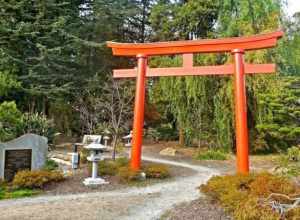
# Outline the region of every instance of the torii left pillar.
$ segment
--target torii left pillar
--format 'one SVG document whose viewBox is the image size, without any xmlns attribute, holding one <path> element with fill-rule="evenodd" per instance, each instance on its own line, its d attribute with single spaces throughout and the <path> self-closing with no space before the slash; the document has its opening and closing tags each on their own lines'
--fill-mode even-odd
<svg viewBox="0 0 300 220">
<path fill-rule="evenodd" d="M 141 165 L 141 154 L 143 138 L 144 115 L 145 101 L 145 86 L 146 82 L 147 60 L 147 56 L 143 55 L 144 54 L 139 54 L 138 56 L 137 54 L 138 66 L 138 73 L 136 81 L 135 105 L 134 110 L 133 133 L 133 134 L 131 154 L 131 163 L 130 165 L 132 170 L 139 170 Z"/>
</svg>

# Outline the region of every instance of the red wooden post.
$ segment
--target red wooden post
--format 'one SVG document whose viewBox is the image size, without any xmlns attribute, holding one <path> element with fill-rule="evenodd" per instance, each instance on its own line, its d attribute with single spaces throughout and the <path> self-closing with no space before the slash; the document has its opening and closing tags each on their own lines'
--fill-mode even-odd
<svg viewBox="0 0 300 220">
<path fill-rule="evenodd" d="M 240 49 L 236 49 L 232 51 L 234 58 L 234 67 L 235 71 L 234 76 L 235 100 L 235 110 L 236 132 L 236 137 L 237 159 L 237 173 L 248 174 L 249 172 L 249 162 L 248 143 L 248 139 L 247 116 L 247 105 L 246 96 L 245 75 L 244 52 L 245 51 Z"/>
<path fill-rule="evenodd" d="M 138 64 L 138 73 L 136 83 L 136 87 L 135 102 L 134 111 L 133 134 L 132 144 L 131 155 L 131 169 L 135 170 L 139 170 L 141 165 L 141 152 L 143 136 L 144 117 L 145 95 L 145 83 L 146 79 L 147 61 L 147 56 L 139 54 L 138 56 L 137 54 Z"/>
</svg>

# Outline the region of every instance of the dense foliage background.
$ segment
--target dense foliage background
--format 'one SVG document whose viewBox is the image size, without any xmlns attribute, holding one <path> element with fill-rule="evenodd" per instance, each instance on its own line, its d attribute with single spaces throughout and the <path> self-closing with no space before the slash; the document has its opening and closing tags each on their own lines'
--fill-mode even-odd
<svg viewBox="0 0 300 220">
<path fill-rule="evenodd" d="M 136 65 L 134 60 L 115 58 L 105 44 L 107 40 L 126 42 L 148 42 L 155 41 L 243 36 L 269 32 L 282 28 L 286 34 L 276 49 L 247 53 L 246 60 L 255 63 L 276 62 L 279 68 L 277 73 L 271 76 L 247 76 L 248 114 L 252 152 L 278 151 L 299 144 L 300 138 L 300 13 L 288 18 L 284 12 L 284 1 L 278 0 L 109 0 L 78 0 L 72 1 L 42 0 L 38 1 L 28 0 L 0 0 L 0 141 L 8 140 L 28 131 L 43 134 L 53 133 L 53 129 L 69 136 L 79 136 L 85 133 L 97 133 L 109 129 L 117 137 L 131 129 L 131 111 L 126 109 L 132 106 L 134 81 L 115 82 L 111 80 L 112 68 L 122 68 Z M 229 151 L 235 148 L 234 120 L 233 113 L 232 80 L 228 77 L 178 77 L 166 78 L 148 79 L 146 115 L 147 136 L 155 139 L 170 140 L 178 140 L 181 145 L 194 146 L 206 146 Z M 231 61 L 229 54 L 196 54 L 194 59 L 195 65 L 223 64 Z M 149 60 L 152 67 L 181 65 L 183 59 L 179 56 L 166 56 Z M 124 115 L 118 115 L 121 108 Z"/>
</svg>

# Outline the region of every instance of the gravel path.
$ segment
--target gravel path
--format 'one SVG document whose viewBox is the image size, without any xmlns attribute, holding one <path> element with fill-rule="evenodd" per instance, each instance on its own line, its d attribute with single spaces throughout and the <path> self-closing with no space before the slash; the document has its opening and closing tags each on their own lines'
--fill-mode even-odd
<svg viewBox="0 0 300 220">
<path fill-rule="evenodd" d="M 144 160 L 188 168 L 196 171 L 194 175 L 187 177 L 179 177 L 171 182 L 160 183 L 141 188 L 133 187 L 135 188 L 124 189 L 108 192 L 98 192 L 56 196 L 41 196 L 33 198 L 29 198 L 14 200 L 6 200 L 0 202 L 0 219 L 20 219 L 24 220 L 31 219 L 53 219 L 57 220 L 64 219 L 111 220 L 115 219 L 126 220 L 137 220 L 158 219 L 163 213 L 171 208 L 175 205 L 184 202 L 188 202 L 199 198 L 199 191 L 197 188 L 200 184 L 204 183 L 213 175 L 220 174 L 217 170 L 187 163 L 149 157 L 143 157 Z"/>
</svg>

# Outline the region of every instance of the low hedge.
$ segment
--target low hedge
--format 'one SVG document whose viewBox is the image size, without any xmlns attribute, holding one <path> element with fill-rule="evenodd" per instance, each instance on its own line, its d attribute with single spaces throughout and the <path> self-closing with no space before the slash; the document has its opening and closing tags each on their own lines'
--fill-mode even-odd
<svg viewBox="0 0 300 220">
<path fill-rule="evenodd" d="M 262 205 L 262 199 L 267 198 L 272 193 L 278 193 L 286 195 L 292 195 L 300 193 L 299 187 L 288 180 L 288 179 L 268 173 L 258 173 L 260 174 L 242 175 L 235 175 L 217 176 L 213 177 L 204 185 L 200 185 L 200 190 L 214 200 L 220 203 L 225 209 L 227 211 L 233 215 L 235 220 L 250 220 L 258 219 L 263 220 L 286 219 L 293 220 L 300 216 L 300 208 L 296 209 L 287 213 L 284 217 L 273 210 L 267 205 Z M 285 201 L 281 201 L 279 197 L 277 202 L 287 202 Z"/>
<path fill-rule="evenodd" d="M 65 179 L 62 173 L 63 172 L 55 171 L 45 171 L 47 170 L 31 171 L 26 170 L 24 171 L 19 171 L 15 176 L 12 183 L 12 186 L 17 189 L 24 188 L 30 189 L 41 188 L 45 187 L 47 184 L 55 182 L 59 182 Z"/>
<path fill-rule="evenodd" d="M 131 167 L 126 166 L 124 167 L 120 167 L 118 170 L 117 176 L 120 178 L 121 182 L 129 183 L 130 182 L 138 181 L 142 179 L 141 172 L 139 171 L 135 171 L 131 169 L 129 168 Z"/>
<path fill-rule="evenodd" d="M 118 158 L 115 160 L 103 160 L 99 162 L 98 167 L 98 174 L 101 176 L 114 176 L 118 174 L 120 168 L 123 167 L 128 166 L 129 162 L 130 161 L 126 158 Z M 90 169 L 91 171 L 91 167 L 90 165 Z"/>
<path fill-rule="evenodd" d="M 160 164 L 149 164 L 143 165 L 140 171 L 132 171 L 129 165 L 129 160 L 126 158 L 118 158 L 115 160 L 104 160 L 99 162 L 98 168 L 98 174 L 101 176 L 118 176 L 122 182 L 127 182 L 141 180 L 144 178 L 140 175 L 143 171 L 146 175 L 146 178 L 151 178 L 162 179 L 166 178 L 170 176 L 169 168 L 167 166 Z M 90 165 L 90 169 L 91 171 L 91 167 Z"/>
<path fill-rule="evenodd" d="M 143 168 L 143 170 L 145 173 L 147 178 L 151 178 L 162 179 L 166 178 L 170 176 L 170 172 L 168 167 L 166 165 L 158 164 L 149 164 Z"/>
</svg>

